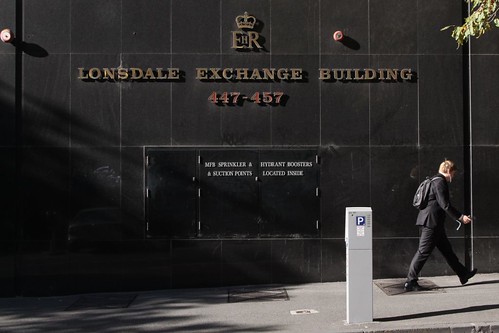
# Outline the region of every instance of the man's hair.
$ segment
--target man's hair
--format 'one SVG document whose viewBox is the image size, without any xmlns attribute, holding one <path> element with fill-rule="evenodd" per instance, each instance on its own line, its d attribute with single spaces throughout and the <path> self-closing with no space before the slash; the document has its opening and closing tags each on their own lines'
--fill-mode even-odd
<svg viewBox="0 0 499 333">
<path fill-rule="evenodd" d="M 457 170 L 453 161 L 445 159 L 440 165 L 439 170 L 440 173 L 449 173 L 453 171 Z"/>
</svg>

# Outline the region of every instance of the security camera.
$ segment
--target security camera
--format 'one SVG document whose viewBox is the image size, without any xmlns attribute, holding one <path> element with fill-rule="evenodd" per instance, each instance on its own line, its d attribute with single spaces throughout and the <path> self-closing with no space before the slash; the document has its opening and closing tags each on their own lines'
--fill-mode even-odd
<svg viewBox="0 0 499 333">
<path fill-rule="evenodd" d="M 0 38 L 2 42 L 6 43 L 10 43 L 14 40 L 14 36 L 13 32 L 9 29 L 3 29 L 0 33 Z"/>
<path fill-rule="evenodd" d="M 338 30 L 339 31 L 334 32 L 333 37 L 334 40 L 337 41 L 343 41 L 341 40 L 345 37 L 344 36 L 343 32 Z"/>
</svg>

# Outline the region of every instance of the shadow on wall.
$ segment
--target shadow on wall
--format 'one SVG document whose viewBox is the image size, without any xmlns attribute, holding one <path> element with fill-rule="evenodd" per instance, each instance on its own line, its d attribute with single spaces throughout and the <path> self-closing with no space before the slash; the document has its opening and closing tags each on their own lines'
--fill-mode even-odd
<svg viewBox="0 0 499 333">
<path fill-rule="evenodd" d="M 14 235 L 13 224 L 17 225 L 21 236 L 39 240 L 56 238 L 58 243 L 68 240 L 67 232 L 70 221 L 81 221 L 81 214 L 91 209 L 109 210 L 109 205 L 83 207 L 82 212 L 77 211 L 73 214 L 67 210 L 68 205 L 63 203 L 78 194 L 81 189 L 70 185 L 80 174 L 72 175 L 71 155 L 88 148 L 69 148 L 69 128 L 83 128 L 89 136 L 101 138 L 106 142 L 110 142 L 112 138 L 108 133 L 70 115 L 70 110 L 54 103 L 48 103 L 46 99 L 24 93 L 23 97 L 22 124 L 16 124 L 15 89 L 12 85 L 0 79 L 0 107 L 2 111 L 2 142 L 7 149 L 11 144 L 10 164 L 2 164 L 3 174 L 8 179 L 18 179 L 2 192 L 1 197 L 12 197 L 13 192 L 24 212 L 17 217 L 18 221 L 11 223 L 2 223 L 2 228 L 10 229 L 4 235 Z M 120 196 L 121 170 L 111 169 L 104 160 L 108 160 L 109 151 L 94 155 L 91 149 L 82 157 L 93 167 L 85 173 L 91 173 L 92 193 L 108 192 L 110 174 L 116 192 Z M 30 56 L 43 57 L 49 56 L 44 49 L 33 44 L 22 43 L 20 47 Z M 143 221 L 135 217 L 135 239 L 142 235 Z M 131 159 L 134 168 L 142 167 L 141 160 Z M 123 232 L 121 227 L 112 236 L 119 233 L 125 237 L 130 232 Z M 120 156 L 110 157 L 118 160 L 122 158 L 119 149 L 114 149 Z M 122 223 L 128 226 L 131 218 L 126 218 Z M 76 179 L 82 183 L 89 179 Z M 112 208 L 120 211 L 120 206 Z M 16 219 L 14 211 L 12 219 Z M 110 215 L 106 215 L 107 222 Z M 122 210 L 127 211 L 125 206 Z"/>
<path fill-rule="evenodd" d="M 14 46 L 24 53 L 30 56 L 34 57 L 43 58 L 48 56 L 49 55 L 47 51 L 44 48 L 37 44 L 31 43 L 29 43 L 15 39 L 12 43 Z"/>
</svg>

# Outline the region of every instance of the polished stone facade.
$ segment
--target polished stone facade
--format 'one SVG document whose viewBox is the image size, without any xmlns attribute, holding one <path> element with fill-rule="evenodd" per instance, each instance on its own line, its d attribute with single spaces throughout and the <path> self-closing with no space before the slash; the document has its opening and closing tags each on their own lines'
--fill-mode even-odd
<svg viewBox="0 0 499 333">
<path fill-rule="evenodd" d="M 374 278 L 404 276 L 417 245 L 418 231 L 414 224 L 417 212 L 410 203 L 419 180 L 434 173 L 444 156 L 456 161 L 461 170 L 450 191 L 454 205 L 476 215 L 475 225 L 456 231 L 454 222 L 449 221 L 448 232 L 459 258 L 487 273 L 499 270 L 499 227 L 495 221 L 495 198 L 499 196 L 497 111 L 499 102 L 494 74 L 499 68 L 499 30 L 473 42 L 470 50 L 457 47 L 443 26 L 461 22 L 465 3 L 448 0 L 292 0 L 22 0 L 0 0 L 0 28 L 10 27 L 18 37 L 15 45 L 0 43 L 0 150 L 1 162 L 0 261 L 0 296 L 47 295 L 84 292 L 233 285 L 237 284 L 336 281 L 345 279 L 344 211 L 347 206 L 369 206 L 373 208 Z M 303 183 L 278 180 L 213 182 L 198 157 L 209 156 L 213 160 L 311 160 L 317 154 L 316 176 L 303 178 Z M 204 82 L 195 78 L 198 67 L 302 68 L 305 79 L 297 81 Z M 78 79 L 78 68 L 122 67 L 181 68 L 183 79 L 178 81 L 91 82 Z M 409 81 L 331 82 L 318 80 L 318 68 L 412 68 L 415 78 Z M 240 51 L 231 48 L 234 19 L 246 11 L 256 17 L 262 50 Z M 285 92 L 283 103 L 273 106 L 247 102 L 234 106 L 214 105 L 207 100 L 212 92 Z M 422 274 L 453 274 L 436 252 Z M 156 196 L 148 192 L 169 174 L 172 181 Z M 335 30 L 342 30 L 347 37 L 342 44 L 331 39 Z M 146 161 L 151 156 L 163 161 L 154 167 Z"/>
</svg>

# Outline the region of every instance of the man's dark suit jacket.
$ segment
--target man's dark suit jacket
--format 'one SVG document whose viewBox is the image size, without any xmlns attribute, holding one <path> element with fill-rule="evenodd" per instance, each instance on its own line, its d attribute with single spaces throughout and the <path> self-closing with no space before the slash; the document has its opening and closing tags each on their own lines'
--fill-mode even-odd
<svg viewBox="0 0 499 333">
<path fill-rule="evenodd" d="M 449 191 L 448 184 L 445 178 L 442 174 L 437 174 L 431 178 L 433 178 L 430 191 L 428 205 L 422 210 L 420 210 L 417 218 L 416 225 L 423 226 L 434 229 L 437 228 L 444 228 L 445 216 L 446 212 L 452 219 L 456 220 L 459 219 L 462 215 L 457 209 L 452 206 L 449 200 Z"/>
</svg>

